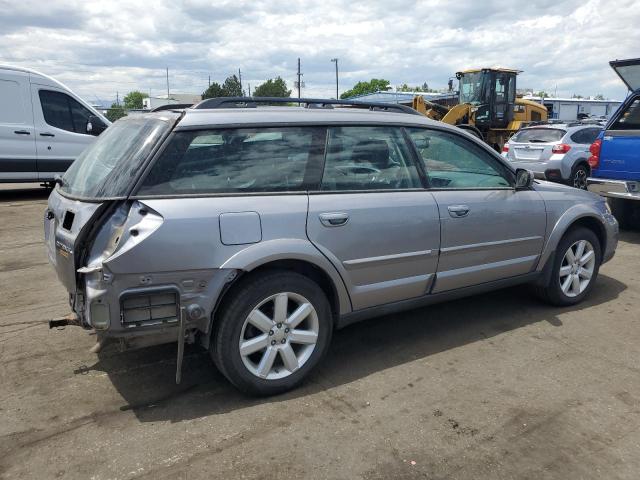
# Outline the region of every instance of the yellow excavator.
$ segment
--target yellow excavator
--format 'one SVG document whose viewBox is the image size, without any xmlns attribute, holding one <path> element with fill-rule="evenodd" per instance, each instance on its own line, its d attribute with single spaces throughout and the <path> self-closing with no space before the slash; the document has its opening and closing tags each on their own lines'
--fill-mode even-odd
<svg viewBox="0 0 640 480">
<path fill-rule="evenodd" d="M 516 77 L 520 70 L 500 68 L 483 68 L 462 71 L 455 74 L 459 82 L 459 103 L 451 108 L 428 101 L 419 95 L 414 97 L 412 104 L 414 109 L 430 118 L 468 130 L 500 152 L 508 139 L 522 126 L 530 122 L 547 120 L 547 108 L 538 103 L 516 97 Z"/>
</svg>

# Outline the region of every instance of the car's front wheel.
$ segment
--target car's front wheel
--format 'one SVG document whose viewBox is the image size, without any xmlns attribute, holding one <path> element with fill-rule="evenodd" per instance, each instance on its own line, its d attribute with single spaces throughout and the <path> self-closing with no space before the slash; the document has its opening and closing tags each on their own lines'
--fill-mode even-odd
<svg viewBox="0 0 640 480">
<path fill-rule="evenodd" d="M 223 304 L 210 354 L 221 371 L 236 387 L 247 393 L 259 395 L 271 395 L 284 392 L 298 385 L 319 362 L 326 352 L 331 338 L 333 326 L 330 307 L 324 292 L 315 282 L 304 276 L 293 272 L 275 271 L 257 275 L 244 282 L 232 292 Z"/>
<path fill-rule="evenodd" d="M 562 306 L 572 305 L 578 303 L 584 299 L 592 289 L 599 271 L 601 260 L 601 247 L 598 238 L 593 231 L 583 227 L 579 227 L 569 231 L 560 241 L 556 251 L 550 278 L 547 285 L 539 289 L 539 293 L 544 300 L 555 305 Z"/>
</svg>

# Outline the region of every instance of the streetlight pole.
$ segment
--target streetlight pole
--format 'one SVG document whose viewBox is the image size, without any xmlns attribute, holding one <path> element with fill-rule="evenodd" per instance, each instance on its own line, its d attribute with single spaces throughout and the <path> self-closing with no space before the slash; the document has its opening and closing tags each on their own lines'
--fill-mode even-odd
<svg viewBox="0 0 640 480">
<path fill-rule="evenodd" d="M 330 61 L 335 63 L 336 84 L 336 100 L 340 99 L 339 98 L 339 92 L 338 71 L 338 58 L 332 58 Z"/>
</svg>

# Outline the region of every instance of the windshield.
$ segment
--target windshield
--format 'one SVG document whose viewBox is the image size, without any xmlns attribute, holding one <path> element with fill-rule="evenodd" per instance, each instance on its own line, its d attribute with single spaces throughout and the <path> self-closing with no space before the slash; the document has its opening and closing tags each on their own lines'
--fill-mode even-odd
<svg viewBox="0 0 640 480">
<path fill-rule="evenodd" d="M 567 130 L 547 128 L 531 128 L 522 130 L 515 134 L 511 141 L 521 143 L 552 143 L 560 141 L 566 133 Z"/>
<path fill-rule="evenodd" d="M 482 103 L 487 103 L 487 99 L 489 96 L 490 83 L 489 85 L 490 76 L 481 72 L 476 72 L 474 73 L 464 73 L 460 78 L 460 103 L 468 103 L 474 105 L 478 105 Z"/>
<path fill-rule="evenodd" d="M 105 198 L 124 197 L 132 186 L 132 181 L 136 176 L 148 155 L 158 141 L 172 126 L 169 116 L 161 118 L 147 115 L 133 115 L 119 120 L 105 130 L 92 145 L 87 148 L 74 162 L 63 177 L 60 190 L 68 195 L 92 199 Z"/>
</svg>

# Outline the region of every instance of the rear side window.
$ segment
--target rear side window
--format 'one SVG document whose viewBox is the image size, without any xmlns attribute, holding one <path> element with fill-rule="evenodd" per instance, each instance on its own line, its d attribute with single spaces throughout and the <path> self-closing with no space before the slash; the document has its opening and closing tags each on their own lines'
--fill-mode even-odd
<svg viewBox="0 0 640 480">
<path fill-rule="evenodd" d="M 411 159 L 411 155 L 400 127 L 385 126 L 330 127 L 321 189 L 327 191 L 408 189 L 421 187 L 417 170 Z"/>
<path fill-rule="evenodd" d="M 319 177 L 317 167 L 320 163 L 327 132 L 321 127 L 274 127 L 255 129 L 232 129 L 179 132 L 175 133 L 169 144 L 152 167 L 137 193 L 143 195 L 205 194 L 211 193 L 303 191 L 308 189 L 310 182 Z"/>
<path fill-rule="evenodd" d="M 551 143 L 560 141 L 566 133 L 566 130 L 549 128 L 527 128 L 516 133 L 512 138 L 512 142 L 525 143 Z"/>
<path fill-rule="evenodd" d="M 45 121 L 49 125 L 64 130 L 77 133 L 86 134 L 86 128 L 89 117 L 93 114 L 86 108 L 74 99 L 67 95 L 61 92 L 46 90 L 39 90 L 39 96 Z"/>
<path fill-rule="evenodd" d="M 578 131 L 571 135 L 571 141 L 575 143 L 584 144 L 591 144 L 594 142 L 601 130 L 597 128 L 586 128 Z"/>
<path fill-rule="evenodd" d="M 609 128 L 612 130 L 640 130 L 640 98 L 633 101 L 619 116 L 612 126 Z"/>
</svg>

